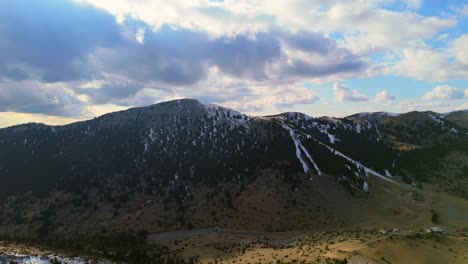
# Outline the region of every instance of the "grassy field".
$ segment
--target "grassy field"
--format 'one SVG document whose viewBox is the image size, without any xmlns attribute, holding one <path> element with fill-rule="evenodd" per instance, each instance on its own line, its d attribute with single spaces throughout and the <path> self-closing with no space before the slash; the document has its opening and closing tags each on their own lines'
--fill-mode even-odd
<svg viewBox="0 0 468 264">
<path fill-rule="evenodd" d="M 199 235 L 178 240 L 168 240 L 164 243 L 173 249 L 183 259 L 194 259 L 201 263 L 435 263 L 468 263 L 468 242 L 466 238 L 448 237 L 443 235 L 425 234 L 413 234 L 406 232 L 391 234 L 382 234 L 377 231 L 348 231 L 346 232 L 314 232 L 297 234 L 293 232 L 288 234 L 260 236 L 210 235 Z"/>
</svg>

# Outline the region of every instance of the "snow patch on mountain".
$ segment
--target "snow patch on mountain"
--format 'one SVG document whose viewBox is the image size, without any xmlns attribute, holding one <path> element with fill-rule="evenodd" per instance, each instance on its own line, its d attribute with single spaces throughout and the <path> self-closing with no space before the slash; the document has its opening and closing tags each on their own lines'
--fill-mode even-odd
<svg viewBox="0 0 468 264">
<path fill-rule="evenodd" d="M 388 177 L 392 178 L 393 177 L 390 172 L 386 169 L 385 170 L 385 175 Z"/>
<path fill-rule="evenodd" d="M 328 136 L 330 143 L 335 144 L 336 141 L 339 141 L 339 139 L 337 139 L 334 135 L 329 133 L 328 130 L 321 127 L 319 127 L 317 128 L 321 131 L 319 132 L 326 134 Z"/>
<path fill-rule="evenodd" d="M 362 168 L 368 174 L 370 173 L 389 182 L 396 183 L 396 182 L 367 167 L 363 165 L 363 164 L 352 159 L 346 155 L 335 149 L 319 141 L 314 139 L 315 141 L 329 149 L 329 151 L 340 157 L 344 158 L 350 162 L 354 163 L 358 168 Z"/>
<path fill-rule="evenodd" d="M 289 133 L 294 142 L 296 150 L 296 155 L 298 159 L 302 165 L 305 173 L 309 172 L 309 168 L 307 164 L 302 157 L 301 153 L 301 149 L 304 152 L 309 161 L 313 164 L 314 168 L 317 172 L 318 176 L 322 174 L 320 170 L 310 154 L 302 144 L 295 133 L 293 129 L 285 124 L 281 126 L 290 132 Z"/>
</svg>

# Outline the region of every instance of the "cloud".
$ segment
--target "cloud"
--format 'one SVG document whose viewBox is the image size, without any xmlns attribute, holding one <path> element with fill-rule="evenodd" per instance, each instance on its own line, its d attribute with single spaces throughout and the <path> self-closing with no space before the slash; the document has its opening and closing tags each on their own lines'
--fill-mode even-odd
<svg viewBox="0 0 468 264">
<path fill-rule="evenodd" d="M 369 100 L 366 96 L 359 93 L 358 91 L 349 89 L 344 85 L 338 83 L 334 83 L 333 86 L 333 90 L 335 97 L 335 99 L 339 102 L 352 101 L 356 102 L 361 101 L 369 101 Z"/>
<path fill-rule="evenodd" d="M 20 68 L 16 67 L 9 67 L 5 65 L 0 64 L 0 81 L 2 77 L 12 81 L 20 81 L 25 80 L 29 78 L 29 74 L 24 70 Z"/>
<path fill-rule="evenodd" d="M 100 87 L 88 87 L 84 89 L 75 89 L 78 94 L 86 95 L 89 103 L 96 104 L 103 104 L 117 102 L 122 99 L 129 98 L 136 95 L 143 87 L 141 84 L 125 82 L 116 83 L 117 82 L 107 83 L 97 85 Z"/>
<path fill-rule="evenodd" d="M 427 45 L 420 47 L 405 48 L 399 52 L 398 59 L 390 68 L 389 66 L 387 73 L 415 78 L 420 80 L 441 81 L 465 79 L 468 78 L 468 53 L 466 48 L 468 45 L 468 34 L 462 34 L 462 35 L 447 42 L 445 46 L 437 49 L 431 47 Z"/>
<path fill-rule="evenodd" d="M 467 91 L 464 92 L 457 89 L 453 87 L 446 85 L 442 85 L 436 87 L 432 90 L 423 95 L 422 98 L 424 100 L 443 100 L 460 99 L 464 98 Z"/>
<path fill-rule="evenodd" d="M 384 102 L 391 101 L 395 99 L 395 96 L 392 95 L 385 90 L 382 91 L 376 94 L 375 99 L 375 101 L 380 102 Z"/>
<path fill-rule="evenodd" d="M 0 112 L 40 113 L 46 115 L 70 117 L 75 117 L 85 114 L 85 104 L 74 95 L 72 91 L 63 86 L 63 84 L 54 84 L 46 85 L 40 82 L 34 81 L 26 81 L 22 82 L 18 82 L 0 83 Z"/>
<path fill-rule="evenodd" d="M 464 4 L 463 6 L 459 8 L 455 8 L 455 11 L 458 13 L 462 16 L 468 16 L 468 4 Z"/>
<path fill-rule="evenodd" d="M 155 81 L 173 85 L 191 85 L 205 79 L 210 68 L 217 67 L 219 75 L 227 75 L 245 80 L 272 82 L 281 82 L 302 81 L 323 78 L 344 76 L 348 74 L 360 75 L 365 73 L 371 66 L 369 62 L 362 58 L 354 55 L 346 49 L 338 47 L 335 41 L 320 34 L 304 31 L 295 33 L 279 32 L 258 33 L 253 36 L 237 35 L 233 37 L 212 37 L 201 31 L 192 31 L 164 26 L 156 31 L 145 31 L 144 43 L 124 42 L 113 49 L 102 50 L 96 55 L 99 59 L 104 71 L 125 75 L 142 82 Z"/>
<path fill-rule="evenodd" d="M 396 2 L 401 2 L 411 9 L 418 9 L 421 5 L 421 0 L 381 1 L 358 0 L 354 1 L 336 0 L 317 0 L 311 1 L 297 0 L 287 1 L 283 0 L 275 1 L 236 0 L 216 1 L 185 1 L 181 0 L 167 1 L 144 0 L 140 1 L 124 0 L 77 0 L 81 2 L 85 2 L 106 10 L 121 20 L 126 17 L 130 17 L 143 21 L 155 29 L 159 29 L 165 25 L 172 25 L 191 30 L 204 29 L 212 35 L 217 36 L 231 36 L 240 34 L 265 32 L 280 28 L 289 32 L 299 31 L 305 28 L 324 33 L 341 32 L 348 44 L 353 46 L 354 50 L 364 52 L 368 49 L 381 49 L 389 48 L 431 37 L 441 30 L 455 26 L 457 22 L 451 18 L 425 17 L 414 12 L 406 10 L 399 12 L 386 7 Z"/>
<path fill-rule="evenodd" d="M 427 47 L 422 48 L 410 48 L 402 50 L 398 61 L 393 66 L 389 67 L 387 73 L 402 76 L 411 77 L 419 80 L 442 81 L 462 79 L 466 79 L 468 76 L 468 64 L 463 64 L 453 58 L 452 51 L 447 49 L 441 50 L 437 50 Z"/>
<path fill-rule="evenodd" d="M 87 105 L 112 103 L 122 105 L 132 103 L 154 102 L 154 97 L 142 94 L 150 90 L 177 90 L 180 94 L 190 95 L 192 89 L 198 89 L 200 94 L 209 90 L 204 84 L 215 79 L 222 81 L 227 77 L 235 79 L 237 89 L 242 93 L 242 87 L 248 85 L 255 87 L 283 85 L 296 86 L 307 81 L 345 78 L 345 76 L 365 74 L 372 65 L 367 59 L 354 55 L 347 49 L 339 46 L 335 40 L 320 33 L 303 30 L 294 32 L 274 30 L 249 34 L 215 35 L 204 29 L 162 24 L 157 29 L 140 20 L 131 18 L 117 21 L 113 15 L 89 5 L 73 2 L 54 0 L 44 3 L 6 0 L 0 3 L 0 57 L 0 81 L 19 81 L 26 80 L 47 83 L 68 83 L 68 88 L 81 96 L 85 96 Z M 101 85 L 85 89 L 79 88 L 92 81 Z M 283 104 L 278 101 L 277 105 L 287 105 L 296 100 L 288 99 L 283 95 Z"/>
<path fill-rule="evenodd" d="M 368 1 L 322 0 L 261 1 L 251 0 L 200 1 L 110 0 L 77 0 L 23 1 L 6 0 L 0 2 L 0 86 L 5 87 L 1 108 L 18 111 L 68 115 L 80 115 L 98 105 L 128 106 L 150 104 L 157 101 L 177 97 L 195 97 L 255 111 L 271 107 L 279 109 L 293 107 L 298 104 L 312 104 L 318 100 L 318 95 L 303 86 L 310 83 L 327 83 L 384 73 L 426 80 L 466 79 L 468 72 L 466 53 L 466 36 L 462 35 L 454 39 L 448 29 L 455 27 L 458 18 L 456 14 L 437 17 L 417 13 L 421 5 L 419 0 Z M 369 101 L 366 96 L 337 83 L 333 87 L 337 101 Z M 434 48 L 430 45 L 433 38 L 448 33 L 447 41 L 439 44 L 447 46 Z M 382 90 L 374 100 L 392 100 L 393 96 Z M 381 58 L 382 53 L 395 55 Z M 25 98 L 31 101 L 29 108 Z"/>
<path fill-rule="evenodd" d="M 252 82 L 245 84 L 231 77 L 226 77 L 220 80 L 216 77 L 215 78 L 209 77 L 207 82 L 196 84 L 207 88 L 203 89 L 194 89 L 188 90 L 181 88 L 172 89 L 170 94 L 166 94 L 168 97 L 159 96 L 165 100 L 186 97 L 197 98 L 203 101 L 217 103 L 241 111 L 245 111 L 254 114 L 261 114 L 267 109 L 274 112 L 283 111 L 294 107 L 299 104 L 315 104 L 320 98 L 313 90 L 300 86 L 278 84 L 274 85 Z"/>
<path fill-rule="evenodd" d="M 456 59 L 462 64 L 468 66 L 468 48 L 467 50 L 468 44 L 468 34 L 465 34 L 455 39 L 452 44 L 453 52 Z"/>
<path fill-rule="evenodd" d="M 278 87 L 273 89 L 266 87 L 256 87 L 253 93 L 249 96 L 244 96 L 238 99 L 232 98 L 225 100 L 210 100 L 219 103 L 223 105 L 240 111 L 244 111 L 252 113 L 261 112 L 266 108 L 272 108 L 276 111 L 283 111 L 287 109 L 290 109 L 299 104 L 312 104 L 317 102 L 320 98 L 313 92 L 307 88 L 299 87 Z"/>
<path fill-rule="evenodd" d="M 53 82 L 87 79 L 96 77 L 100 74 L 88 68 L 88 55 L 99 46 L 109 46 L 120 39 L 120 31 L 112 15 L 87 5 L 81 5 L 66 1 L 52 0 L 46 3 L 39 1 L 24 1 L 6 0 L 0 2 L 0 58 L 0 69 L 9 69 L 9 71 L 0 71 L 0 77 L 5 77 L 16 80 L 24 79 L 30 75 L 37 75 L 42 81 Z"/>
<path fill-rule="evenodd" d="M 145 35 L 146 28 L 144 27 L 142 27 L 137 30 L 135 38 L 136 38 L 137 42 L 140 42 L 138 43 L 143 44 Z"/>
</svg>

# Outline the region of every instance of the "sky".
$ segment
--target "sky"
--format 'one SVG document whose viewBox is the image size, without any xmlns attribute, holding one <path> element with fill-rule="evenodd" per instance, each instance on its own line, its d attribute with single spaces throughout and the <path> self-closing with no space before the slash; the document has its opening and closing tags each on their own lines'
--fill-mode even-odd
<svg viewBox="0 0 468 264">
<path fill-rule="evenodd" d="M 312 116 L 344 116 L 356 113 L 377 111 L 400 112 L 430 110 L 441 112 L 468 109 L 468 2 L 464 0 L 277 0 L 273 1 L 249 0 L 160 0 L 1 0 L 0 5 L 0 127 L 29 122 L 42 122 L 48 124 L 63 124 L 92 118 L 109 112 L 181 98 L 196 98 L 203 102 L 214 103 L 252 115 L 263 115 L 289 111 L 303 112 Z"/>
</svg>

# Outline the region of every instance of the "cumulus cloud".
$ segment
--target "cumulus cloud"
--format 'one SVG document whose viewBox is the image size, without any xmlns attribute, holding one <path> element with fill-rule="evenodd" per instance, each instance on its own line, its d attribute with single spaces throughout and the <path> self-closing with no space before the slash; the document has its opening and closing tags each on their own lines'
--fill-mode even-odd
<svg viewBox="0 0 468 264">
<path fill-rule="evenodd" d="M 163 100 L 187 97 L 197 98 L 203 101 L 217 103 L 241 111 L 245 111 L 251 113 L 262 113 L 266 108 L 276 112 L 293 107 L 299 104 L 311 104 L 315 103 L 320 99 L 318 95 L 310 89 L 300 86 L 276 84 L 278 85 L 264 84 L 260 82 L 251 82 L 245 83 L 229 76 L 221 79 L 211 72 L 209 78 L 196 86 L 205 87 L 204 89 L 194 89 L 188 90 L 181 87 L 170 89 L 165 93 L 159 95 Z"/>
<path fill-rule="evenodd" d="M 117 73 L 141 81 L 160 81 L 168 84 L 185 85 L 194 83 L 204 78 L 208 67 L 217 66 L 222 73 L 249 79 L 269 79 L 291 77 L 316 78 L 343 73 L 361 73 L 370 65 L 344 48 L 339 48 L 335 41 L 319 33 L 304 31 L 294 33 L 273 31 L 267 32 L 258 32 L 252 35 L 222 35 L 214 37 L 204 30 L 179 28 L 163 24 L 155 30 L 147 30 L 144 22 L 128 18 L 120 24 L 109 14 L 86 5 L 74 4 L 64 1 L 53 1 L 47 5 L 34 2 L 32 7 L 17 1 L 4 1 L 2 9 L 14 14 L 2 16 L 2 40 L 0 44 L 4 53 L 2 62 L 5 75 L 26 79 L 27 74 L 22 74 L 18 65 L 26 65 L 45 82 L 104 79 L 104 73 Z M 296 57 L 299 52 L 304 57 Z M 35 10 L 28 13 L 24 11 Z M 55 27 L 51 29 L 48 25 Z"/>
<path fill-rule="evenodd" d="M 264 32 L 277 28 L 281 28 L 287 31 L 296 31 L 306 28 L 312 28 L 316 31 L 324 33 L 339 32 L 343 34 L 347 45 L 351 46 L 355 51 L 365 52 L 369 49 L 374 50 L 399 46 L 431 37 L 441 30 L 455 26 L 456 20 L 449 18 L 425 17 L 414 12 L 405 11 L 400 12 L 384 8 L 390 4 L 401 2 L 411 9 L 418 9 L 421 5 L 421 0 L 381 1 L 358 0 L 354 1 L 336 0 L 316 0 L 312 1 L 296 0 L 263 1 L 247 0 L 207 1 L 185 1 L 181 0 L 163 1 L 145 0 L 141 1 L 123 0 L 77 0 L 81 2 L 86 2 L 108 11 L 120 19 L 131 17 L 141 20 L 157 29 L 167 24 L 179 26 L 183 28 L 192 30 L 202 28 L 214 35 L 219 36 L 243 34 L 247 32 Z"/>
<path fill-rule="evenodd" d="M 375 99 L 375 101 L 380 102 L 384 102 L 391 101 L 395 99 L 395 96 L 392 95 L 385 90 L 382 91 L 376 94 Z"/>
<path fill-rule="evenodd" d="M 443 100 L 460 99 L 464 98 L 467 93 L 466 89 L 465 92 L 459 90 L 454 87 L 446 85 L 442 85 L 436 87 L 422 96 L 422 99 L 427 100 Z"/>
<path fill-rule="evenodd" d="M 353 101 L 357 102 L 358 101 L 369 101 L 369 100 L 365 95 L 361 94 L 356 90 L 352 90 L 348 89 L 345 85 L 337 83 L 333 83 L 333 90 L 335 97 L 335 98 L 338 102 Z"/>
<path fill-rule="evenodd" d="M 455 59 L 454 58 L 452 50 L 447 49 L 437 50 L 427 47 L 423 47 L 421 48 L 413 48 L 403 49 L 400 54 L 399 59 L 393 66 L 388 69 L 388 73 L 394 74 L 400 76 L 405 76 L 414 78 L 420 80 L 445 81 L 450 80 L 464 79 L 468 77 L 468 64 L 464 64 Z"/>
<path fill-rule="evenodd" d="M 273 107 L 276 111 L 280 111 L 291 108 L 299 104 L 312 104 L 317 102 L 319 98 L 316 94 L 307 88 L 299 87 L 277 87 L 272 89 L 268 87 L 255 87 L 250 96 L 246 96 L 236 99 L 230 98 L 226 100 L 211 100 L 213 101 L 240 111 L 244 111 L 252 113 L 260 112 L 268 107 Z"/>
<path fill-rule="evenodd" d="M 453 52 L 456 59 L 462 64 L 468 66 L 468 48 L 467 50 L 468 44 L 468 34 L 465 34 L 455 39 L 452 44 Z"/>
<path fill-rule="evenodd" d="M 447 43 L 444 47 L 437 49 L 431 48 L 430 46 L 414 47 L 402 49 L 399 53 L 398 59 L 394 65 L 389 70 L 389 72 L 397 75 L 412 77 L 421 80 L 428 80 L 443 81 L 468 78 L 468 53 L 466 48 L 468 45 L 468 37 L 467 33 L 462 35 L 447 42 Z"/>
<path fill-rule="evenodd" d="M 161 24 L 157 29 L 140 20 L 129 18 L 117 21 L 113 15 L 91 6 L 73 2 L 53 0 L 45 4 L 37 2 L 28 3 L 8 0 L 0 2 L 0 35 L 0 54 L 2 58 L 0 65 L 0 80 L 9 81 L 33 80 L 48 83 L 65 82 L 77 95 L 85 96 L 87 104 L 116 104 L 154 102 L 154 97 L 143 94 L 142 90 L 176 90 L 182 95 L 188 96 L 195 88 L 201 93 L 208 93 L 208 87 L 203 86 L 208 78 L 223 81 L 226 76 L 236 79 L 236 88 L 240 94 L 244 85 L 265 86 L 275 86 L 279 84 L 295 86 L 306 81 L 337 79 L 347 76 L 364 74 L 372 66 L 369 61 L 352 53 L 324 34 L 303 30 L 294 32 L 274 30 L 250 34 L 220 35 L 213 36 L 209 31 L 176 25 Z M 296 95 L 283 96 L 282 103 L 278 101 L 278 105 L 292 104 Z M 82 85 L 91 82 L 100 83 L 100 86 L 81 89 Z M 215 68 L 216 76 L 211 73 Z"/>
</svg>

